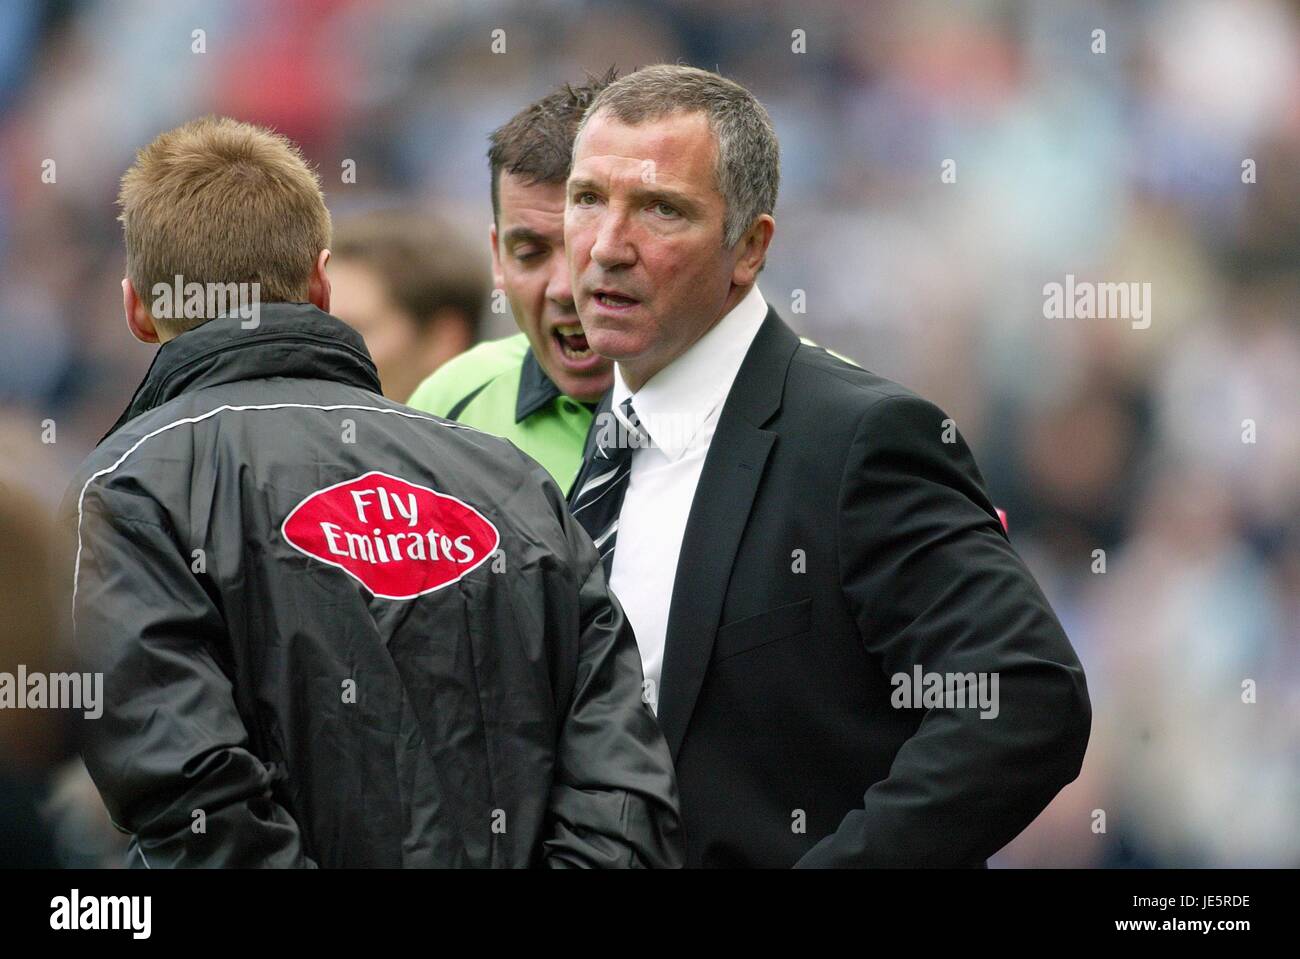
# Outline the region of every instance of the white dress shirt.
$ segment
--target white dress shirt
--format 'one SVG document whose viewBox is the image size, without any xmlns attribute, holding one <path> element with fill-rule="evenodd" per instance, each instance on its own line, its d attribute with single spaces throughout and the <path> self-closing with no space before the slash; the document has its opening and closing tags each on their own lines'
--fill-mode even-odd
<svg viewBox="0 0 1300 959">
<path fill-rule="evenodd" d="M 756 284 L 718 323 L 686 351 L 632 394 L 615 365 L 611 406 L 616 409 L 629 395 L 639 420 L 650 436 L 653 445 L 635 450 L 621 511 L 610 582 L 636 634 L 645 679 L 652 681 L 647 698 L 657 714 L 669 611 L 683 536 L 697 486 L 719 417 L 745 356 L 767 313 L 767 305 Z"/>
</svg>

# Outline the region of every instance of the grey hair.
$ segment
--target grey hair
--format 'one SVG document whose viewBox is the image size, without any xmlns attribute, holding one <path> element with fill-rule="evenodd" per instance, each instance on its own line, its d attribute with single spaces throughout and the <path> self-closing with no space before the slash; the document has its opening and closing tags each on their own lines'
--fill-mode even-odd
<svg viewBox="0 0 1300 959">
<path fill-rule="evenodd" d="M 661 64 L 642 68 L 609 84 L 590 102 L 576 133 L 575 144 L 594 115 L 603 110 L 620 123 L 635 125 L 679 112 L 704 112 L 718 147 L 715 175 L 717 187 L 725 202 L 724 245 L 729 248 L 735 245 L 760 214 L 773 214 L 779 186 L 779 146 L 769 114 L 746 88 L 713 72 L 683 65 Z"/>
</svg>

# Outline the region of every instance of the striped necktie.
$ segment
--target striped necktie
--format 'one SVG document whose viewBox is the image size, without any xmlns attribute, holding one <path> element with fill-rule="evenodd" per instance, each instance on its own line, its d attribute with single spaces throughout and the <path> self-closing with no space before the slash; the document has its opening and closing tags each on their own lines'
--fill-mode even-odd
<svg viewBox="0 0 1300 959">
<path fill-rule="evenodd" d="M 621 508 L 630 474 L 633 453 L 639 448 L 650 445 L 650 437 L 635 414 L 630 396 L 613 411 L 616 422 L 597 423 L 596 446 L 573 487 L 575 491 L 570 502 L 572 514 L 590 535 L 600 554 L 607 578 L 611 574 Z"/>
</svg>

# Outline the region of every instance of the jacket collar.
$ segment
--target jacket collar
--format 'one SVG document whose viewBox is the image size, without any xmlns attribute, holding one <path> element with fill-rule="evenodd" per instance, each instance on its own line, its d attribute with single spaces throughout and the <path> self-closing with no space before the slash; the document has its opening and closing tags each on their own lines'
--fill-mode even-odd
<svg viewBox="0 0 1300 959">
<path fill-rule="evenodd" d="M 784 395 L 786 371 L 800 343 L 800 337 L 783 320 L 774 308 L 768 304 L 765 317 L 747 352 L 725 401 L 717 429 L 720 434 L 742 425 L 761 428 L 779 411 Z M 613 388 L 604 393 L 594 410 L 595 415 L 584 444 L 584 460 L 593 456 L 602 416 L 613 410 Z M 714 443 L 719 442 L 715 433 Z"/>
<path fill-rule="evenodd" d="M 219 317 L 163 343 L 124 413 L 107 433 L 105 439 L 134 418 L 182 394 L 225 383 L 273 377 L 329 380 L 381 393 L 379 377 L 360 334 L 336 318 L 307 303 L 267 303 L 260 307 L 259 324 L 255 329 L 245 329 L 241 317 Z"/>
<path fill-rule="evenodd" d="M 525 354 L 521 372 L 516 407 L 516 423 L 521 422 L 558 397 L 562 395 L 560 390 L 543 370 L 530 345 Z"/>
</svg>

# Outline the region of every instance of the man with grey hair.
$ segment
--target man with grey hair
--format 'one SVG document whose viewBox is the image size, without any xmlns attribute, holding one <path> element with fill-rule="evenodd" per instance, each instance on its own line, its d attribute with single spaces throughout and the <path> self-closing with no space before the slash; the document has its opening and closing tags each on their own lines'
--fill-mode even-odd
<svg viewBox="0 0 1300 959">
<path fill-rule="evenodd" d="M 684 66 L 653 66 L 614 82 L 593 101 L 578 132 L 567 190 L 564 231 L 577 309 L 592 349 L 616 361 L 613 387 L 598 409 L 569 505 L 595 541 L 636 632 L 651 701 L 676 762 L 689 866 L 979 866 L 1027 825 L 1080 770 L 1092 713 L 1080 662 L 1043 594 L 1007 539 L 970 450 L 941 409 L 903 388 L 799 339 L 765 301 L 756 284 L 772 237 L 779 173 L 778 144 L 767 112 L 747 90 L 713 73 Z"/>
</svg>

